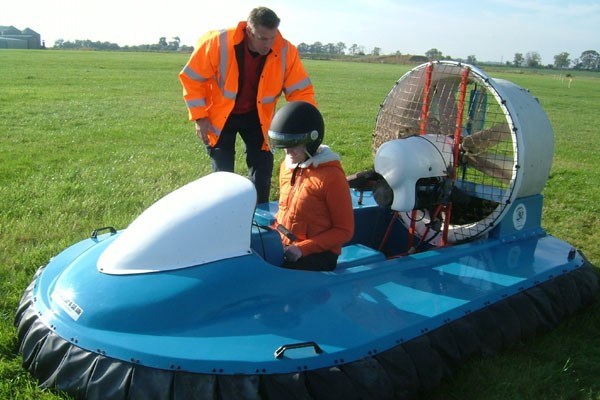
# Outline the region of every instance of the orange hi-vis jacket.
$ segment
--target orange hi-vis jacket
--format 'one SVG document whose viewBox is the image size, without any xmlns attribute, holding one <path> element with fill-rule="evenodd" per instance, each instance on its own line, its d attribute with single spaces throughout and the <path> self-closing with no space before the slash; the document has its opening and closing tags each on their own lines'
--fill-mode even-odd
<svg viewBox="0 0 600 400">
<path fill-rule="evenodd" d="M 354 231 L 354 215 L 349 186 L 337 154 L 333 152 L 326 146 L 321 145 L 315 156 L 301 164 L 296 172 L 293 186 L 292 181 L 295 165 L 288 165 L 285 159 L 281 164 L 279 178 L 280 189 L 279 208 L 276 215 L 277 223 L 284 226 L 296 236 L 297 240 L 292 243 L 290 239 L 282 234 L 282 241 L 284 245 L 294 244 L 300 248 L 303 256 L 326 251 L 330 251 L 339 255 L 344 244 L 352 239 Z"/>
<path fill-rule="evenodd" d="M 242 42 L 247 24 L 244 20 L 238 24 L 236 28 L 209 32 L 200 38 L 189 60 L 179 75 L 183 88 L 183 96 L 189 111 L 190 121 L 208 117 L 211 123 L 209 138 L 210 145 L 214 146 L 234 106 L 238 90 L 239 71 L 234 46 Z M 277 102 L 283 92 L 287 101 L 306 101 L 315 105 L 313 86 L 301 62 L 297 49 L 278 32 L 270 53 L 266 57 L 264 67 L 260 76 L 256 104 L 264 138 L 263 150 L 269 150 L 267 137 L 269 127 L 275 111 Z"/>
</svg>

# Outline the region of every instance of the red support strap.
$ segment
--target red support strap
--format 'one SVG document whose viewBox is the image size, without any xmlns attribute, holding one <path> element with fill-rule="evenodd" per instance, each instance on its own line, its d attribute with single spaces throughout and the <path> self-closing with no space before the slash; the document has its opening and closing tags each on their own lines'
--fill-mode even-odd
<svg viewBox="0 0 600 400">
<path fill-rule="evenodd" d="M 464 67 L 461 73 L 461 84 L 459 90 L 459 95 L 457 107 L 457 114 L 455 126 L 453 149 L 453 163 L 451 171 L 451 178 L 454 184 L 456 179 L 462 134 L 463 117 L 464 113 L 466 93 L 468 84 L 468 79 L 470 71 L 470 67 Z M 443 226 L 441 246 L 447 246 L 448 233 L 452 211 L 452 203 L 448 203 L 445 207 L 444 225 Z"/>
<path fill-rule="evenodd" d="M 424 97 L 422 107 L 420 126 L 420 134 L 423 135 L 426 133 L 426 127 L 428 119 L 429 107 L 431 95 L 431 84 L 433 69 L 433 63 L 429 63 L 426 68 L 425 73 L 425 78 Z"/>
</svg>

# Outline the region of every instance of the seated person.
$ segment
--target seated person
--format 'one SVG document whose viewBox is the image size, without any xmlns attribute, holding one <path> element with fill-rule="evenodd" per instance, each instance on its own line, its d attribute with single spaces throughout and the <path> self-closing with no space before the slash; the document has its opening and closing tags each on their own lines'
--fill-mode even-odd
<svg viewBox="0 0 600 400">
<path fill-rule="evenodd" d="M 354 216 L 348 183 L 340 162 L 340 157 L 327 146 L 321 145 L 324 135 L 324 122 L 321 114 L 316 107 L 306 102 L 299 101 L 286 104 L 275 115 L 268 133 L 270 149 L 284 148 L 286 155 L 280 167 L 279 180 L 279 209 L 276 215 L 277 228 L 280 233 L 284 247 L 284 268 L 320 271 L 331 271 L 335 268 L 342 246 L 352 238 L 354 231 Z"/>
</svg>

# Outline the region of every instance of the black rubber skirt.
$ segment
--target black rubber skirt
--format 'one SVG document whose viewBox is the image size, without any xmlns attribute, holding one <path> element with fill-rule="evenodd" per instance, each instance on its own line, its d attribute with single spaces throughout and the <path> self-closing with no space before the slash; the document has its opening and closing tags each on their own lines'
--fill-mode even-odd
<svg viewBox="0 0 600 400">
<path fill-rule="evenodd" d="M 57 335 L 41 321 L 32 306 L 32 294 L 35 278 L 25 292 L 16 313 L 15 323 L 18 328 L 18 342 L 24 366 L 39 382 L 41 387 L 62 390 L 79 399 L 166 399 L 170 400 L 191 399 L 229 399 L 233 400 L 256 399 L 411 399 L 437 386 L 463 362 L 472 357 L 493 355 L 526 339 L 551 330 L 567 317 L 595 300 L 599 290 L 598 273 L 587 260 L 582 267 L 503 300 L 374 356 L 343 365 L 298 373 L 263 375 L 214 375 L 155 369 L 110 358 L 80 348 Z"/>
</svg>

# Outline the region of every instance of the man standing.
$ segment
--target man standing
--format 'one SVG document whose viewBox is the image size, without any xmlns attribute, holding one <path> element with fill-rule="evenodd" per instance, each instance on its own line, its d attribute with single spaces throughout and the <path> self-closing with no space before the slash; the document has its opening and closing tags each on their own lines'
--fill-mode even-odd
<svg viewBox="0 0 600 400">
<path fill-rule="evenodd" d="M 313 86 L 302 64 L 296 47 L 282 37 L 278 29 L 280 20 L 273 11 L 265 7 L 259 7 L 252 10 L 247 20 L 239 23 L 236 28 L 209 32 L 200 38 L 188 62 L 179 75 L 183 88 L 183 96 L 189 111 L 190 120 L 195 121 L 196 134 L 206 146 L 211 162 L 213 171 L 234 171 L 236 133 L 242 137 L 246 148 L 246 159 L 249 175 L 257 190 L 257 203 L 263 203 L 269 201 L 273 163 L 273 157 L 268 144 L 268 130 L 282 91 L 287 101 L 305 101 L 316 105 Z"/>
</svg>

